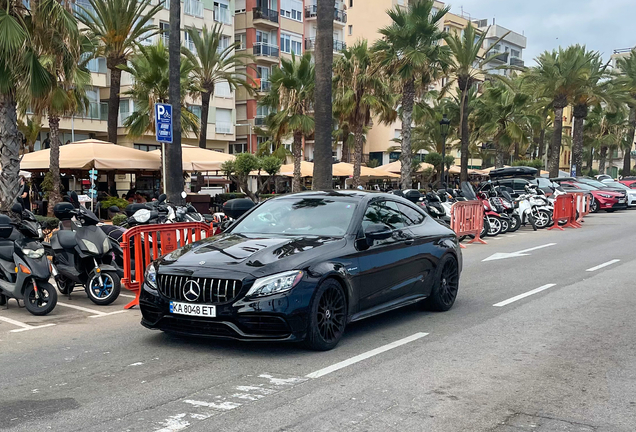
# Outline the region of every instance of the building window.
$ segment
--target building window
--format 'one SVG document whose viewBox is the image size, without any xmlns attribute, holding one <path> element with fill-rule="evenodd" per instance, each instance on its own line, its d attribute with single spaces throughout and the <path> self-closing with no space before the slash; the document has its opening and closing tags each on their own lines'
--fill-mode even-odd
<svg viewBox="0 0 636 432">
<path fill-rule="evenodd" d="M 230 46 L 231 42 L 231 37 L 229 36 L 225 36 L 224 34 L 219 42 L 219 45 L 216 52 L 221 53 Z"/>
<path fill-rule="evenodd" d="M 246 33 L 235 34 L 235 43 L 237 43 L 238 44 L 237 49 L 240 50 L 245 50 L 246 48 Z"/>
<path fill-rule="evenodd" d="M 202 111 L 201 113 L 202 107 L 198 105 L 191 105 L 186 109 L 198 117 L 200 121 L 201 119 Z"/>
<path fill-rule="evenodd" d="M 271 137 L 265 136 L 257 136 L 257 149 L 259 148 L 265 143 L 271 140 Z"/>
<path fill-rule="evenodd" d="M 349 6 L 350 8 L 353 7 L 353 0 L 349 0 Z"/>
<path fill-rule="evenodd" d="M 134 148 L 137 150 L 145 151 L 147 152 L 156 150 L 160 149 L 160 145 L 142 144 L 134 144 Z"/>
<path fill-rule="evenodd" d="M 198 0 L 184 0 L 184 7 L 183 12 L 184 14 L 202 18 L 203 16 L 203 3 Z"/>
<path fill-rule="evenodd" d="M 304 8 L 303 5 L 303 1 L 299 0 L 281 0 L 281 4 L 280 15 L 287 18 L 302 22 L 303 12 Z"/>
<path fill-rule="evenodd" d="M 447 33 L 450 33 L 450 26 L 444 26 L 443 31 Z"/>
<path fill-rule="evenodd" d="M 352 35 L 353 33 L 353 25 L 348 25 L 348 35 Z"/>
<path fill-rule="evenodd" d="M 165 46 L 168 46 L 169 40 L 169 27 L 170 27 L 168 22 L 160 22 L 160 23 L 159 27 L 162 41 Z"/>
<path fill-rule="evenodd" d="M 231 16 L 229 8 L 229 3 L 225 1 L 214 1 L 214 8 L 213 12 L 215 21 L 220 22 L 226 24 L 231 24 Z"/>
<path fill-rule="evenodd" d="M 402 138 L 402 131 L 401 129 L 398 129 L 394 130 L 394 139 L 399 140 L 403 139 Z"/>
<path fill-rule="evenodd" d="M 232 96 L 232 91 L 228 82 L 228 81 L 223 80 L 225 81 L 220 81 L 216 83 L 215 90 L 215 96 L 220 97 L 227 98 L 231 98 Z"/>
<path fill-rule="evenodd" d="M 302 38 L 298 36 L 293 36 L 289 34 L 281 33 L 280 44 L 280 48 L 282 52 L 289 53 L 302 54 Z"/>
<path fill-rule="evenodd" d="M 229 154 L 233 154 L 246 153 L 247 151 L 247 143 L 235 143 L 233 144 L 229 144 Z"/>
<path fill-rule="evenodd" d="M 232 132 L 232 110 L 226 109 L 217 108 L 216 113 L 216 133 L 231 134 Z"/>
<path fill-rule="evenodd" d="M 511 49 L 511 56 L 517 58 L 519 58 L 521 53 L 520 52 L 519 50 Z"/>
</svg>

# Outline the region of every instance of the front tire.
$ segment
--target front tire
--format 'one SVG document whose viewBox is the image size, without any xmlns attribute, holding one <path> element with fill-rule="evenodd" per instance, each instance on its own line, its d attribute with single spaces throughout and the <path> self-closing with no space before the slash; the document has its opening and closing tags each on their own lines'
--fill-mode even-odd
<svg viewBox="0 0 636 432">
<path fill-rule="evenodd" d="M 457 296 L 459 285 L 459 273 L 457 261 L 454 257 L 447 255 L 438 263 L 439 273 L 431 294 L 422 304 L 429 310 L 445 312 L 452 308 Z"/>
<path fill-rule="evenodd" d="M 28 280 L 27 285 L 24 291 L 24 301 L 26 309 L 32 314 L 38 316 L 46 315 L 54 309 L 57 303 L 57 293 L 54 287 L 49 282 L 41 282 L 37 284 L 37 295 L 32 282 Z"/>
<path fill-rule="evenodd" d="M 598 200 L 594 198 L 590 206 L 590 212 L 593 213 L 597 213 L 600 209 L 600 204 Z"/>
<path fill-rule="evenodd" d="M 537 228 L 541 229 L 545 228 L 550 225 L 551 218 L 550 214 L 547 211 L 543 210 L 538 210 L 536 215 L 534 215 L 535 224 Z"/>
<path fill-rule="evenodd" d="M 86 286 L 86 291 L 89 298 L 92 302 L 98 305 L 106 305 L 110 304 L 117 299 L 120 293 L 120 277 L 114 272 L 108 271 L 97 274 L 93 272 L 90 276 Z M 100 284 L 99 276 L 101 275 L 102 283 Z"/>
<path fill-rule="evenodd" d="M 307 348 L 318 351 L 326 351 L 335 347 L 343 336 L 346 323 L 346 301 L 344 291 L 341 285 L 336 281 L 332 279 L 328 279 L 319 286 L 314 296 L 310 309 L 310 313 L 307 336 L 304 343 Z"/>
<path fill-rule="evenodd" d="M 521 219 L 518 214 L 513 214 L 511 217 L 510 221 L 509 232 L 514 232 L 518 230 L 521 226 Z"/>
<path fill-rule="evenodd" d="M 488 220 L 489 228 L 488 235 L 493 237 L 499 235 L 502 231 L 502 226 L 501 219 L 500 219 L 496 217 L 489 217 Z"/>
</svg>

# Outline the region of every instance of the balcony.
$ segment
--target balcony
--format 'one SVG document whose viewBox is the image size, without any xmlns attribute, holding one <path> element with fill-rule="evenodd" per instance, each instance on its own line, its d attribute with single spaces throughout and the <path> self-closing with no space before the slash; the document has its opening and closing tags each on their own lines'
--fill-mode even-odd
<svg viewBox="0 0 636 432">
<path fill-rule="evenodd" d="M 493 61 L 498 61 L 503 63 L 507 63 L 508 62 L 509 52 L 504 52 L 492 51 L 488 54 L 490 58 L 491 56 Z"/>
<path fill-rule="evenodd" d="M 347 12 L 343 10 L 334 9 L 334 20 L 335 22 L 344 24 L 347 23 Z M 308 19 L 317 18 L 317 5 L 310 5 L 305 8 L 305 18 Z"/>
<path fill-rule="evenodd" d="M 193 16 L 203 18 L 203 2 L 196 0 L 185 0 L 184 5 L 184 14 Z"/>
<path fill-rule="evenodd" d="M 233 124 L 230 122 L 216 122 L 215 126 L 215 130 L 217 134 L 232 134 L 233 132 Z"/>
<path fill-rule="evenodd" d="M 257 91 L 263 93 L 267 93 L 270 91 L 271 87 L 271 82 L 266 80 L 262 80 L 260 81 L 260 85 L 257 90 Z"/>
<path fill-rule="evenodd" d="M 183 39 L 181 44 L 194 54 L 196 55 L 197 51 L 196 52 L 196 48 L 192 40 L 187 39 Z"/>
<path fill-rule="evenodd" d="M 520 67 L 524 67 L 524 62 L 522 59 L 515 57 L 511 57 L 510 61 L 510 65 L 513 66 Z"/>
<path fill-rule="evenodd" d="M 265 43 L 261 42 L 256 42 L 253 47 L 253 53 L 257 60 L 263 61 L 267 62 L 278 63 L 279 59 L 280 51 L 278 46 Z"/>
<path fill-rule="evenodd" d="M 336 40 L 334 38 L 333 45 L 333 51 L 335 52 L 339 52 L 345 49 L 346 49 L 346 44 L 344 41 Z M 305 41 L 305 50 L 307 50 L 311 51 L 315 49 L 316 42 L 316 38 L 306 38 Z"/>
<path fill-rule="evenodd" d="M 253 24 L 271 28 L 279 28 L 279 15 L 278 11 L 262 7 L 256 7 L 252 9 L 253 15 Z"/>
<path fill-rule="evenodd" d="M 229 9 L 218 7 L 220 6 L 215 6 L 213 12 L 213 17 L 215 21 L 228 25 L 232 25 L 231 15 Z"/>
<path fill-rule="evenodd" d="M 265 121 L 266 117 L 262 116 L 256 116 L 254 120 L 254 124 L 257 126 L 263 126 L 267 123 Z"/>
</svg>

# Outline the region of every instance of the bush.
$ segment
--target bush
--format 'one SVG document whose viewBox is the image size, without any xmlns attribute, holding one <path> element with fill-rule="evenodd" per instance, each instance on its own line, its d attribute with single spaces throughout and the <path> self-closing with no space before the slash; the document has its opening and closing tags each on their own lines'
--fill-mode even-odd
<svg viewBox="0 0 636 432">
<path fill-rule="evenodd" d="M 127 216 L 124 214 L 118 214 L 114 216 L 112 220 L 113 225 L 120 226 L 122 226 L 127 220 Z"/>
<path fill-rule="evenodd" d="M 589 169 L 584 170 L 588 173 L 587 175 L 591 177 L 593 177 L 599 174 L 599 171 L 595 169 Z"/>
<path fill-rule="evenodd" d="M 511 164 L 514 166 L 526 166 L 535 168 L 539 170 L 543 169 L 544 165 L 542 160 L 540 159 L 535 159 L 531 160 L 527 159 L 520 159 L 515 161 Z"/>
<path fill-rule="evenodd" d="M 101 201 L 101 206 L 103 209 L 107 209 L 112 206 L 117 206 L 118 208 L 123 210 L 130 203 L 126 200 L 121 198 L 115 197 L 108 197 L 108 198 Z"/>
<path fill-rule="evenodd" d="M 57 229 L 59 225 L 59 219 L 58 219 L 54 217 L 48 217 L 36 215 L 36 219 L 40 224 L 41 225 L 43 230 L 50 230 Z"/>
</svg>

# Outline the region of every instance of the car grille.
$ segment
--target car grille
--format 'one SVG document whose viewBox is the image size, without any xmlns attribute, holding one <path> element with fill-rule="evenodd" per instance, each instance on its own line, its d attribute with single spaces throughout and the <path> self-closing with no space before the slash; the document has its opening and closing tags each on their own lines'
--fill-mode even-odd
<svg viewBox="0 0 636 432">
<path fill-rule="evenodd" d="M 196 282 L 201 289 L 201 293 L 199 297 L 194 303 L 207 303 L 216 304 L 229 302 L 234 300 L 240 292 L 242 285 L 241 281 L 228 279 L 200 278 L 187 276 L 165 275 L 158 275 L 158 287 L 161 294 L 170 299 L 179 300 L 186 300 L 183 291 L 183 286 L 187 281 L 192 280 Z"/>
</svg>

